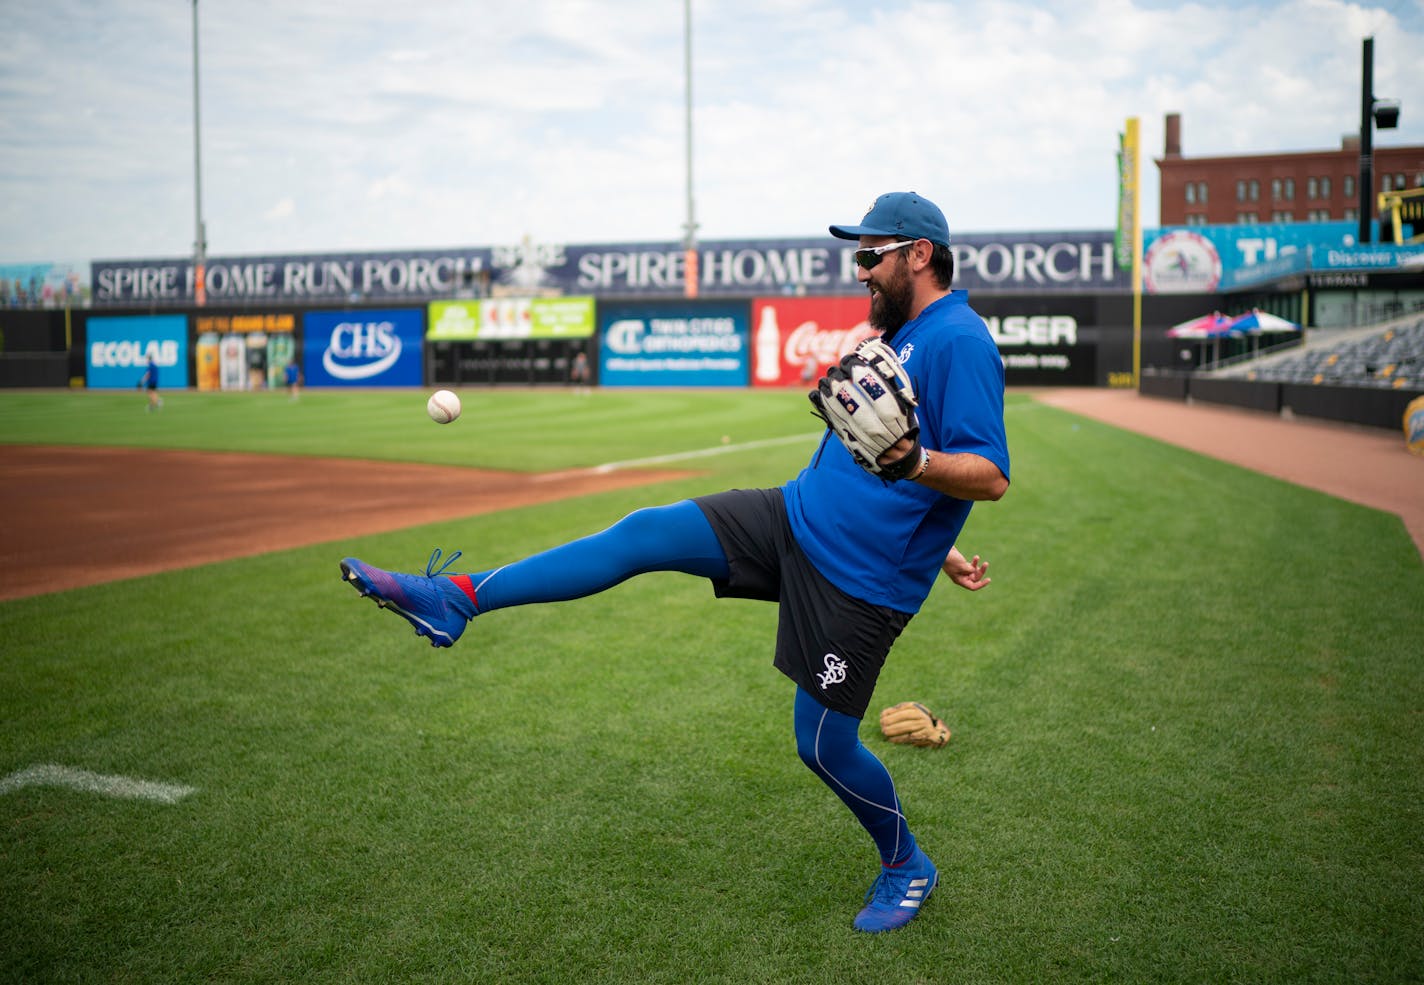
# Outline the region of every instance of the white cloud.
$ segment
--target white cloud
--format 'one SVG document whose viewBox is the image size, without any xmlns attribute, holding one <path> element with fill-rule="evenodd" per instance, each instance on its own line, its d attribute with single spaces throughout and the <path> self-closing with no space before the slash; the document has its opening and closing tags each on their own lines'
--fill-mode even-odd
<svg viewBox="0 0 1424 985">
<path fill-rule="evenodd" d="M 288 218 L 295 214 L 296 210 L 295 200 L 288 196 L 280 199 L 262 214 L 262 218 L 270 222 Z"/>
<path fill-rule="evenodd" d="M 1377 134 L 1380 144 L 1424 144 L 1424 3 L 1311 0 L 1254 3 L 1087 0 L 1082 3 L 943 0 L 693 0 L 694 196 L 700 239 L 820 235 L 828 222 L 853 220 L 880 191 L 911 187 L 941 203 L 956 230 L 1107 229 L 1114 223 L 1116 137 L 1129 115 L 1142 120 L 1145 221 L 1153 225 L 1163 114 L 1180 111 L 1188 155 L 1329 148 L 1358 127 L 1361 38 L 1375 36 L 1375 94 L 1402 100 L 1401 129 Z M 203 208 L 210 255 L 501 244 L 532 238 L 573 243 L 678 240 L 687 219 L 682 5 L 652 0 L 615 5 L 584 0 L 538 0 L 478 7 L 452 0 L 393 5 L 375 0 L 251 0 L 239 3 L 200 4 Z M 180 256 L 191 251 L 194 231 L 190 5 L 163 0 L 56 0 L 9 10 L 0 85 L 0 260 Z"/>
</svg>

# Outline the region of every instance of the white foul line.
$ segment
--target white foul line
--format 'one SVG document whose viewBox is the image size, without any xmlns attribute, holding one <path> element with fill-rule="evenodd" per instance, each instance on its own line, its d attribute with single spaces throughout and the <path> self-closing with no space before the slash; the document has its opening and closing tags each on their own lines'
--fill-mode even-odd
<svg viewBox="0 0 1424 985">
<path fill-rule="evenodd" d="M 43 764 L 30 767 L 0 779 L 0 795 L 29 786 L 56 786 L 118 798 L 149 800 L 164 803 L 173 803 L 195 792 L 197 788 L 114 775 L 105 775 L 59 765 Z"/>
<path fill-rule="evenodd" d="M 701 458 L 753 449 L 806 442 L 814 438 L 819 438 L 822 431 L 815 434 L 805 434 L 733 444 L 718 445 L 706 448 L 638 459 L 607 463 L 584 469 L 569 470 L 556 473 L 549 473 L 533 477 L 535 481 L 548 481 L 581 474 L 605 474 L 624 469 L 667 464 L 680 461 Z"/>
</svg>

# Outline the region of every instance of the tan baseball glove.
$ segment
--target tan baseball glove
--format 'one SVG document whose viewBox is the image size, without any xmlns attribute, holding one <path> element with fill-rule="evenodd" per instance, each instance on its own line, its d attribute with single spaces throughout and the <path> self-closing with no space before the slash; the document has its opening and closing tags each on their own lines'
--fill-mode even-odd
<svg viewBox="0 0 1424 985">
<path fill-rule="evenodd" d="M 882 732 L 891 742 L 931 748 L 941 748 L 948 742 L 951 735 L 950 729 L 924 705 L 917 702 L 904 702 L 884 709 L 880 714 L 880 724 Z"/>
</svg>

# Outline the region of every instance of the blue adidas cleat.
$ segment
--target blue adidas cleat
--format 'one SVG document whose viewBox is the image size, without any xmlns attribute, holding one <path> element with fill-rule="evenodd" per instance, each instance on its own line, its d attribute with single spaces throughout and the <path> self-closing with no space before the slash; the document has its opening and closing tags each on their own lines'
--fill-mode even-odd
<svg viewBox="0 0 1424 985">
<path fill-rule="evenodd" d="M 385 571 L 348 556 L 340 562 L 343 580 L 350 582 L 363 596 L 373 598 L 378 606 L 392 610 L 407 620 L 415 629 L 417 635 L 427 637 L 433 647 L 449 647 L 461 636 L 469 620 L 476 615 L 475 606 L 468 595 L 443 572 L 462 554 L 457 550 L 438 568 L 434 568 L 442 553 L 436 548 L 432 553 L 424 576 Z"/>
<path fill-rule="evenodd" d="M 907 862 L 897 868 L 884 868 L 866 894 L 866 905 L 854 919 L 854 928 L 869 933 L 878 933 L 902 927 L 914 918 L 937 884 L 937 869 L 927 855 L 916 846 L 915 852 Z"/>
</svg>

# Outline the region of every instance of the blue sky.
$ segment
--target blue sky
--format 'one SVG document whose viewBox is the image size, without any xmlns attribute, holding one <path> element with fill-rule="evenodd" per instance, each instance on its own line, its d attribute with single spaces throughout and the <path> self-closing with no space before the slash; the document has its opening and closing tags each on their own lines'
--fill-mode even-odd
<svg viewBox="0 0 1424 985">
<path fill-rule="evenodd" d="M 1401 128 L 1375 134 L 1378 145 L 1424 144 L 1424 0 L 1393 2 L 1168 3 L 1140 0 L 1041 3 L 940 0 L 693 0 L 693 196 L 700 240 L 819 236 L 830 222 L 855 221 L 880 191 L 913 188 L 943 206 L 953 232 L 1110 229 L 1115 221 L 1117 135 L 1129 115 L 1142 120 L 1144 224 L 1154 226 L 1164 113 L 1181 112 L 1186 154 L 1225 154 L 1333 148 L 1359 127 L 1362 38 L 1375 37 L 1375 95 L 1402 100 Z M 210 256 L 539 243 L 662 242 L 680 240 L 687 217 L 683 7 L 674 0 L 414 0 L 200 0 L 202 203 Z M 194 242 L 192 6 L 189 0 L 3 0 L 6 35 L 0 72 L 0 262 L 189 256 Z"/>
</svg>

